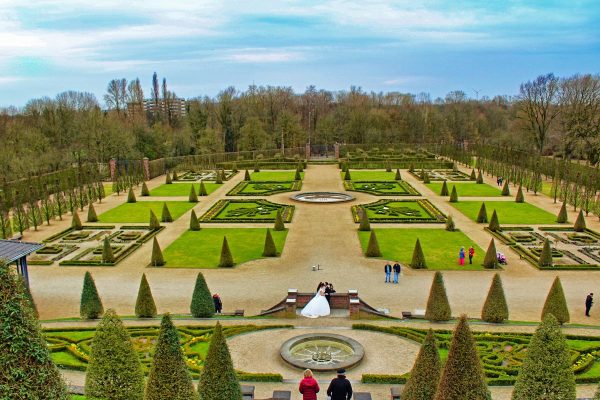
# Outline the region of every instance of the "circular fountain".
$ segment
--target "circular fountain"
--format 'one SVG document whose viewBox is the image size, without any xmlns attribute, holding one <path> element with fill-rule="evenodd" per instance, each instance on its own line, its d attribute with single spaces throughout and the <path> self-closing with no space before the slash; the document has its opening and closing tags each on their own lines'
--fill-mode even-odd
<svg viewBox="0 0 600 400">
<path fill-rule="evenodd" d="M 303 192 L 291 196 L 291 199 L 302 202 L 317 203 L 332 203 L 345 202 L 350 201 L 355 199 L 355 197 L 348 194 L 336 192 Z"/>
<path fill-rule="evenodd" d="M 362 345 L 355 340 L 341 335 L 331 334 L 305 334 L 288 339 L 281 347 L 280 354 L 285 361 L 293 366 L 303 369 L 309 369 L 319 372 L 334 371 L 340 368 L 350 368 L 360 362 L 364 355 L 364 350 Z"/>
</svg>

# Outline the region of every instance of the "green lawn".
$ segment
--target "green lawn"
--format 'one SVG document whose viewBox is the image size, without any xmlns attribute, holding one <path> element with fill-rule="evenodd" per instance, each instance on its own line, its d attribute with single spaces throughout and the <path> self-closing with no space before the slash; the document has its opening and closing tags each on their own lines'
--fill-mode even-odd
<svg viewBox="0 0 600 400">
<path fill-rule="evenodd" d="M 459 198 L 462 196 L 467 197 L 496 197 L 501 196 L 501 190 L 487 184 L 479 184 L 467 182 L 447 182 L 448 190 L 450 194 L 452 190 L 452 186 L 456 186 L 457 193 Z M 430 189 L 437 194 L 441 193 L 443 182 L 433 182 L 425 185 Z M 514 194 L 516 196 L 516 190 Z"/>
<path fill-rule="evenodd" d="M 150 208 L 155 214 L 160 221 L 162 213 L 163 201 L 138 201 L 135 203 L 125 203 L 104 213 L 99 216 L 99 222 L 108 223 L 120 222 L 127 223 L 149 223 L 150 217 Z M 167 206 L 174 221 L 197 204 L 184 201 L 167 201 Z"/>
<path fill-rule="evenodd" d="M 252 181 L 294 181 L 295 175 L 295 170 L 288 170 L 284 171 L 269 171 L 251 172 L 250 176 Z M 301 172 L 302 180 L 304 177 L 304 172 Z"/>
<path fill-rule="evenodd" d="M 499 221 L 501 225 L 516 224 L 556 224 L 556 215 L 550 213 L 535 206 L 528 203 L 517 203 L 513 201 L 485 201 L 489 221 L 495 208 L 497 212 Z M 481 202 L 477 201 L 460 201 L 456 203 L 448 203 L 474 221 L 476 221 L 479 210 L 481 206 Z"/>
<path fill-rule="evenodd" d="M 164 184 L 158 187 L 151 190 L 150 193 L 151 196 L 163 197 L 174 196 L 189 196 L 191 186 L 194 185 L 197 196 L 199 193 L 200 183 L 175 183 L 173 184 Z M 210 194 L 223 185 L 220 184 L 212 183 L 208 182 L 203 182 L 208 195 Z"/>
<path fill-rule="evenodd" d="M 393 181 L 395 177 L 395 171 L 391 172 L 382 171 L 364 170 L 354 170 L 350 169 L 351 181 Z M 343 180 L 345 173 L 341 171 L 340 175 Z"/>
<path fill-rule="evenodd" d="M 463 233 L 459 231 L 451 232 L 441 229 L 425 229 L 411 228 L 407 229 L 395 228 L 388 229 L 374 229 L 382 255 L 383 260 L 398 261 L 404 265 L 410 264 L 416 240 L 419 237 L 429 270 L 483 270 L 482 264 L 485 253 L 480 247 L 475 244 Z M 465 266 L 458 266 L 458 256 L 461 245 L 467 252 L 470 245 L 474 245 L 475 253 L 473 264 L 469 266 L 467 257 Z M 365 252 L 369 240 L 370 232 L 358 232 L 363 251 Z"/>
<path fill-rule="evenodd" d="M 238 264 L 252 260 L 262 258 L 266 232 L 266 228 L 203 228 L 199 231 L 187 231 L 162 252 L 166 261 L 166 267 L 181 268 L 216 268 L 219 262 L 223 237 L 226 235 L 235 264 Z M 284 247 L 287 231 L 271 231 L 278 252 L 281 252 Z"/>
<path fill-rule="evenodd" d="M 72 395 L 71 398 L 71 400 L 86 400 L 87 398 L 85 396 L 81 395 Z"/>
</svg>

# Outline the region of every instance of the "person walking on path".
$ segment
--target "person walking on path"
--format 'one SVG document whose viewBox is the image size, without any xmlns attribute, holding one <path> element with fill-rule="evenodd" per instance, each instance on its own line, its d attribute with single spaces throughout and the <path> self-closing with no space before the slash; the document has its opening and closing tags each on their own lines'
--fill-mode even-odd
<svg viewBox="0 0 600 400">
<path fill-rule="evenodd" d="M 586 297 L 585 304 L 585 316 L 590 317 L 590 315 L 589 313 L 593 303 L 593 293 L 591 293 Z"/>
<path fill-rule="evenodd" d="M 464 247 L 461 246 L 459 253 L 459 265 L 464 266 L 465 258 L 465 251 Z"/>
<path fill-rule="evenodd" d="M 474 247 L 471 245 L 468 251 L 469 260 L 469 264 L 472 264 L 472 260 L 475 253 Z"/>
<path fill-rule="evenodd" d="M 320 390 L 320 388 L 317 381 L 314 379 L 312 371 L 309 369 L 304 370 L 304 377 L 300 383 L 299 387 L 299 391 L 302 395 L 302 400 L 317 400 L 317 394 Z"/>
<path fill-rule="evenodd" d="M 401 272 L 401 267 L 398 261 L 395 261 L 395 264 L 393 265 L 394 277 L 394 283 L 397 284 L 398 284 L 398 279 Z"/>
<path fill-rule="evenodd" d="M 331 400 L 350 400 L 353 394 L 352 387 L 350 381 L 346 378 L 345 373 L 345 369 L 341 368 L 342 369 L 337 370 L 337 377 L 332 380 L 327 390 L 327 395 L 331 397 Z"/>
<path fill-rule="evenodd" d="M 222 311 L 222 301 L 220 297 L 216 292 L 212 297 L 213 297 L 214 306 L 215 310 L 215 313 L 220 314 Z"/>
<path fill-rule="evenodd" d="M 384 268 L 385 276 L 385 281 L 386 283 L 391 282 L 391 275 L 392 267 L 389 261 L 385 264 Z"/>
</svg>

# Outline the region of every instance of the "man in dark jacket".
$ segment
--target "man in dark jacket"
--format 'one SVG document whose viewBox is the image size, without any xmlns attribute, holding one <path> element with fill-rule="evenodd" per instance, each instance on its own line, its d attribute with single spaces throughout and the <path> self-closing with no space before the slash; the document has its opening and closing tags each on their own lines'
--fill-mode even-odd
<svg viewBox="0 0 600 400">
<path fill-rule="evenodd" d="M 588 318 L 590 315 L 589 313 L 593 303 L 593 293 L 591 293 L 586 297 L 585 304 L 585 314 Z"/>
<path fill-rule="evenodd" d="M 352 387 L 349 381 L 345 376 L 345 369 L 342 368 L 337 371 L 338 376 L 332 380 L 327 390 L 327 395 L 331 396 L 331 400 L 350 400 L 352 397 Z"/>
<path fill-rule="evenodd" d="M 385 264 L 384 268 L 385 276 L 385 281 L 386 283 L 391 282 L 391 278 L 392 266 L 390 262 L 389 261 Z"/>
</svg>

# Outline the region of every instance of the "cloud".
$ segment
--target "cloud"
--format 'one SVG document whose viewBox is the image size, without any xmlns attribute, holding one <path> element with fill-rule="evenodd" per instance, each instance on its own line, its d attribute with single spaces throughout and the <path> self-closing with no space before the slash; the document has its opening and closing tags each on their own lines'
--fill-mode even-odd
<svg viewBox="0 0 600 400">
<path fill-rule="evenodd" d="M 264 63 L 283 63 L 304 60 L 304 55 L 298 51 L 282 50 L 262 48 L 247 48 L 249 49 L 234 50 L 229 54 L 224 55 L 222 59 L 236 63 L 253 63 L 257 64 Z"/>
</svg>

